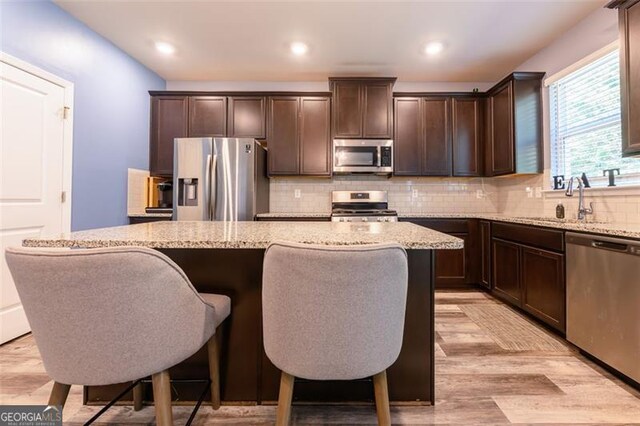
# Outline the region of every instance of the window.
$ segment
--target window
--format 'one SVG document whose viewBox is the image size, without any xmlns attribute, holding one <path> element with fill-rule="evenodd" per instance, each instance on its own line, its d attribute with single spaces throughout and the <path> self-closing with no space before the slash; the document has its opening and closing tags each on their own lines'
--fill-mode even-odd
<svg viewBox="0 0 640 426">
<path fill-rule="evenodd" d="M 566 179 L 586 173 L 592 187 L 607 186 L 609 178 L 603 177 L 603 169 L 620 169 L 620 177 L 616 176 L 616 184 L 640 184 L 640 158 L 621 158 L 621 115 L 619 61 L 619 52 L 616 50 L 550 84 L 551 170 L 553 175 L 564 175 Z"/>
</svg>

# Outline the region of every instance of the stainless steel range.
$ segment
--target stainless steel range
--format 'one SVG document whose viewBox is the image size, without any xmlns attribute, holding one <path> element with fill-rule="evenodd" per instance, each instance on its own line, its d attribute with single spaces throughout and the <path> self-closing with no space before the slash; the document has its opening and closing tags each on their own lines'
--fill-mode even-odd
<svg viewBox="0 0 640 426">
<path fill-rule="evenodd" d="M 386 191 L 332 191 L 332 209 L 331 220 L 334 222 L 397 222 L 397 212 L 393 210 L 388 210 L 388 200 Z"/>
</svg>

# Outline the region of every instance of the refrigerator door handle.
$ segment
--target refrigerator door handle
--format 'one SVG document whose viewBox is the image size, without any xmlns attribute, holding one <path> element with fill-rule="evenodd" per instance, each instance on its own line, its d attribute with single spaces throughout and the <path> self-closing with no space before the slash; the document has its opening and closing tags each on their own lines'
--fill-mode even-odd
<svg viewBox="0 0 640 426">
<path fill-rule="evenodd" d="M 206 176 L 206 185 L 205 187 L 207 192 L 206 197 L 207 220 L 211 220 L 211 153 L 207 157 L 207 161 Z"/>
<path fill-rule="evenodd" d="M 215 220 L 216 205 L 217 191 L 216 173 L 217 169 L 217 155 L 213 155 L 212 160 L 209 164 L 209 174 L 210 178 L 209 195 L 209 212 L 210 210 L 209 220 Z"/>
</svg>

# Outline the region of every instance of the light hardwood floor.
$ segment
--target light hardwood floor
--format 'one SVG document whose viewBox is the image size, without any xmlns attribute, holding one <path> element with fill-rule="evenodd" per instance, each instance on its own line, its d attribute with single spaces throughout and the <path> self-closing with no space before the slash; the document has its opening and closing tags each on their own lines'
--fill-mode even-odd
<svg viewBox="0 0 640 426">
<path fill-rule="evenodd" d="M 478 292 L 439 292 L 436 296 L 436 406 L 419 406 L 391 407 L 393 424 L 612 424 L 640 424 L 640 394 L 586 359 L 564 342 L 484 293 Z M 33 339 L 28 335 L 0 347 L 0 404 L 46 404 L 52 384 L 45 372 Z M 375 424 L 376 415 L 374 406 L 293 406 L 292 424 Z M 207 406 L 202 406 L 194 424 L 231 424 L 238 425 L 271 424 L 275 421 L 275 406 L 224 407 L 214 412 Z M 154 408 L 149 406 L 136 413 L 130 407 L 113 407 L 101 419 L 102 424 L 154 424 Z M 81 424 L 99 409 L 82 406 L 82 388 L 73 386 L 64 411 L 65 424 Z M 174 407 L 174 422 L 184 424 L 192 407 Z"/>
</svg>

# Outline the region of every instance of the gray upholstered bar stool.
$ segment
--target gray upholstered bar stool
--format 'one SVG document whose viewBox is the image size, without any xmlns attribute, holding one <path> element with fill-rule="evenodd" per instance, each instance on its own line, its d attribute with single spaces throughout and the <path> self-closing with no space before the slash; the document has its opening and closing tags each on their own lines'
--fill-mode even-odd
<svg viewBox="0 0 640 426">
<path fill-rule="evenodd" d="M 263 327 L 265 351 L 270 360 L 282 371 L 277 414 L 277 425 L 287 425 L 289 421 L 294 381 L 295 377 L 316 380 L 354 380 L 372 376 L 379 425 L 390 425 L 390 417 L 386 370 L 398 357 L 402 343 L 406 303 L 408 272 L 406 252 L 398 244 L 384 244 L 357 246 L 322 246 L 275 242 L 265 252 L 263 278 Z"/>
<path fill-rule="evenodd" d="M 6 249 L 6 259 L 48 374 L 55 382 L 49 401 L 49 405 L 64 405 L 71 385 L 104 385 L 134 381 L 151 375 L 157 425 L 172 425 L 171 394 L 169 368 L 190 357 L 207 344 L 209 356 L 210 388 L 213 408 L 220 406 L 218 352 L 215 330 L 230 313 L 230 299 L 226 296 L 211 294 L 198 294 L 182 270 L 166 256 L 155 250 L 133 247 L 99 249 L 59 251 L 16 248 Z"/>
</svg>

